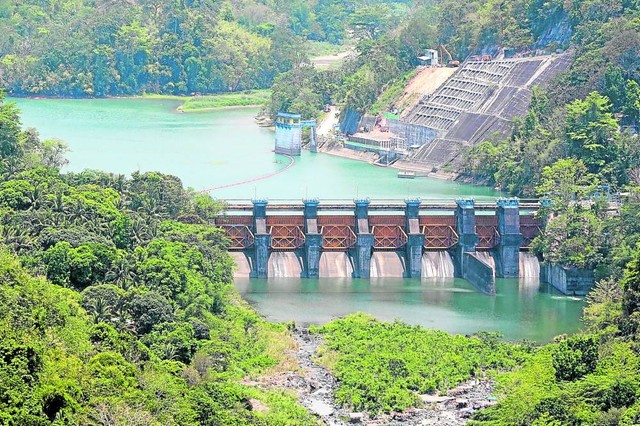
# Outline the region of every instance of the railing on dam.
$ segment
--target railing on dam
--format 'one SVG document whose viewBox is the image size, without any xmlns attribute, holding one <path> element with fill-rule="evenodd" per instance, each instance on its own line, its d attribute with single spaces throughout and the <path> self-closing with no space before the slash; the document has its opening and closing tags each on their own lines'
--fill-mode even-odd
<svg viewBox="0 0 640 426">
<path fill-rule="evenodd" d="M 285 214 L 288 212 L 302 212 L 304 207 L 304 201 L 297 199 L 270 199 L 268 203 L 268 211 L 278 214 Z M 443 211 L 452 212 L 456 210 L 457 206 L 456 201 L 449 198 L 434 198 L 421 200 L 420 208 L 421 212 L 432 211 Z M 395 212 L 404 211 L 406 206 L 403 199 L 391 198 L 389 199 L 380 199 L 370 200 L 369 211 L 386 211 Z M 353 199 L 323 199 L 316 209 L 319 211 L 330 212 L 353 211 L 354 208 Z M 253 211 L 253 207 L 252 200 L 244 199 L 226 199 L 224 202 L 225 211 L 229 213 L 249 212 Z M 521 210 L 529 210 L 536 211 L 540 206 L 538 199 L 519 199 L 519 205 Z M 496 211 L 496 202 L 487 201 L 485 202 L 475 202 L 475 211 Z"/>
<path fill-rule="evenodd" d="M 404 258 L 406 276 L 420 276 L 421 258 L 428 251 L 449 251 L 460 266 L 465 252 L 488 251 L 497 259 L 496 266 L 505 274 L 517 273 L 517 260 L 519 251 L 528 249 L 532 241 L 541 231 L 541 221 L 534 215 L 540 205 L 534 200 L 502 199 L 492 203 L 476 203 L 472 200 L 430 200 L 423 202 L 418 199 L 396 200 L 381 200 L 357 199 L 352 201 L 311 199 L 298 202 L 291 200 L 278 200 L 273 203 L 266 200 L 229 200 L 225 215 L 216 220 L 216 224 L 222 228 L 229 240 L 229 251 L 243 251 L 251 260 L 252 275 L 265 278 L 268 273 L 268 260 L 271 252 L 294 252 L 301 262 L 304 276 L 317 277 L 319 260 L 323 252 L 344 252 L 353 266 L 353 277 L 368 277 L 372 254 L 376 252 L 395 252 Z"/>
</svg>

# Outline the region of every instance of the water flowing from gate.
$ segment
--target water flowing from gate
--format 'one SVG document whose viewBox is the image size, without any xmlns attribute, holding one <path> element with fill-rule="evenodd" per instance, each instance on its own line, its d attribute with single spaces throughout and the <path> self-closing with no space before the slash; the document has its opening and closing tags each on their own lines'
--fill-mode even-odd
<svg viewBox="0 0 640 426">
<path fill-rule="evenodd" d="M 234 277 L 239 278 L 246 278 L 250 277 L 251 269 L 251 265 L 246 255 L 242 252 L 229 252 L 229 253 L 233 260 L 237 268 L 234 271 Z"/>
<path fill-rule="evenodd" d="M 520 273 L 520 277 L 527 278 L 538 278 L 540 275 L 540 265 L 537 257 L 531 253 L 525 252 L 520 252 L 519 263 Z"/>
<path fill-rule="evenodd" d="M 353 270 L 353 266 L 347 253 L 345 252 L 324 252 L 321 256 L 319 266 L 319 276 L 322 278 L 345 278 L 352 277 Z"/>
<path fill-rule="evenodd" d="M 370 277 L 374 278 L 391 277 L 403 277 L 405 269 L 403 260 L 397 252 L 374 252 L 371 259 Z"/>
<path fill-rule="evenodd" d="M 422 262 L 422 272 L 421 276 L 424 278 L 454 278 L 454 265 L 450 255 L 447 251 L 431 251 L 423 253 Z"/>
<path fill-rule="evenodd" d="M 268 269 L 268 276 L 271 278 L 286 278 L 301 277 L 302 265 L 300 260 L 294 252 L 274 252 L 270 255 Z"/>
</svg>

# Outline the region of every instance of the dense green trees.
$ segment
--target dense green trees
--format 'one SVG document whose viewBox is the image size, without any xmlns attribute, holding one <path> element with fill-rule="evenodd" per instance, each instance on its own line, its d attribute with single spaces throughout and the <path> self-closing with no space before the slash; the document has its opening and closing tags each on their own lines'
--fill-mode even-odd
<svg viewBox="0 0 640 426">
<path fill-rule="evenodd" d="M 0 109 L 7 116 L 0 142 L 12 147 L 0 155 L 4 165 L 0 187 L 0 413 L 0 424 L 123 424 L 176 425 L 315 424 L 314 420 L 286 393 L 243 386 L 237 380 L 248 374 L 257 374 L 281 362 L 282 355 L 270 347 L 290 338 L 284 326 L 268 324 L 237 298 L 231 283 L 233 264 L 226 251 L 227 240 L 221 230 L 208 225 L 221 211 L 221 204 L 204 195 L 196 195 L 184 190 L 178 178 L 157 173 L 136 173 L 130 178 L 94 171 L 62 175 L 59 170 L 62 149 L 55 149 L 53 156 L 33 131 L 20 131 L 16 108 L 0 101 Z M 250 399 L 258 400 L 269 409 L 260 412 L 251 410 Z"/>
<path fill-rule="evenodd" d="M 79 96 L 106 96 L 148 93 L 185 94 L 196 93 L 213 93 L 270 87 L 275 76 L 306 62 L 305 40 L 327 40 L 334 43 L 343 43 L 349 32 L 355 30 L 376 37 L 392 27 L 392 23 L 407 10 L 407 0 L 363 2 L 329 1 L 221 2 L 194 1 L 190 2 L 173 2 L 166 0 L 144 3 L 113 3 L 107 5 L 56 0 L 51 2 L 30 1 L 13 3 L 0 11 L 0 30 L 5 36 L 0 43 L 0 84 L 16 95 Z"/>
<path fill-rule="evenodd" d="M 628 343 L 618 342 L 601 342 L 597 337 L 579 335 L 542 348 L 517 371 L 499 377 L 499 389 L 503 396 L 499 404 L 477 414 L 471 425 L 490 425 L 494 424 L 517 425 L 559 425 L 563 424 L 604 425 L 633 424 L 622 422 L 636 417 L 638 358 Z"/>
<path fill-rule="evenodd" d="M 128 302 L 125 292 L 112 285 L 90 285 L 82 294 L 82 308 L 78 293 L 30 276 L 5 249 L 0 249 L 0 311 L 2 315 L 0 323 L 0 419 L 7 424 L 174 424 L 178 425 L 251 424 L 314 424 L 311 418 L 294 402 L 292 397 L 276 391 L 266 391 L 241 385 L 224 378 L 270 365 L 275 361 L 266 357 L 258 362 L 262 342 L 250 343 L 252 339 L 239 330 L 231 335 L 223 333 L 218 324 L 215 334 L 197 333 L 194 324 L 205 327 L 205 322 L 181 321 L 171 314 L 172 302 L 152 293 L 143 293 Z M 139 339 L 130 332 L 122 314 L 129 309 L 134 316 L 138 308 L 150 330 L 138 326 L 138 333 L 147 333 Z M 250 399 L 257 399 L 270 408 L 268 412 L 252 412 L 246 402 Z M 244 315 L 250 314 L 253 327 L 262 327 L 260 321 L 246 308 L 240 307 Z M 235 325 L 231 318 L 219 317 L 218 321 L 233 329 Z M 241 354 L 233 354 L 234 349 L 249 344 Z M 167 308 L 169 313 L 158 313 Z"/>
<path fill-rule="evenodd" d="M 452 336 L 443 332 L 414 327 L 399 322 L 384 323 L 364 314 L 354 314 L 315 329 L 326 338 L 325 346 L 319 354 L 319 362 L 324 363 L 332 370 L 340 382 L 340 387 L 336 393 L 336 400 L 354 409 L 380 412 L 401 411 L 418 404 L 419 394 L 440 390 L 444 391 L 476 375 L 482 375 L 487 370 L 503 370 L 511 368 L 529 356 L 529 348 L 524 345 L 510 345 L 497 341 L 497 336 L 484 333 L 472 337 Z"/>
</svg>

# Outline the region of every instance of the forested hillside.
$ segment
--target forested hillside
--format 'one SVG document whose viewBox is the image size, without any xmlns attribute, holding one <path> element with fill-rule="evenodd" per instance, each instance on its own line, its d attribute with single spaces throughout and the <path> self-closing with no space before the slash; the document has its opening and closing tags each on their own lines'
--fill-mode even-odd
<svg viewBox="0 0 640 426">
<path fill-rule="evenodd" d="M 157 173 L 134 174 L 131 178 L 97 171 L 61 175 L 59 167 L 63 163 L 64 145 L 55 141 L 40 142 L 35 131 L 21 131 L 15 106 L 0 101 L 0 338 L 0 423 L 7 425 L 79 424 L 112 425 L 171 425 L 316 424 L 291 394 L 244 385 L 239 380 L 280 366 L 285 349 L 293 343 L 285 326 L 267 323 L 240 299 L 232 285 L 232 260 L 226 252 L 226 240 L 222 231 L 206 224 L 222 207 L 207 197 L 186 192 L 178 178 Z"/>
<path fill-rule="evenodd" d="M 640 37 L 638 29 L 638 3 L 634 0 L 618 0 L 607 2 L 598 0 L 550 1 L 528 0 L 503 1 L 481 0 L 463 2 L 451 0 L 414 1 L 408 14 L 393 28 L 365 37 L 358 38 L 356 47 L 357 55 L 338 70 L 320 71 L 308 68 L 295 68 L 276 79 L 273 89 L 274 101 L 272 111 L 289 108 L 293 105 L 308 115 L 317 114 L 324 102 L 333 102 L 343 106 L 343 111 L 350 109 L 363 113 L 368 112 L 383 92 L 390 92 L 384 99 L 392 99 L 402 93 L 407 78 L 418 64 L 417 55 L 425 49 L 445 46 L 454 60 L 465 60 L 469 54 L 500 53 L 503 48 L 518 53 L 540 50 L 553 54 L 558 49 L 571 49 L 574 59 L 570 71 L 562 76 L 552 85 L 549 95 L 555 105 L 563 105 L 577 98 L 583 98 L 592 91 L 602 89 L 605 75 L 609 66 L 623 70 L 623 78 L 638 81 L 640 65 L 637 52 L 640 48 Z"/>
<path fill-rule="evenodd" d="M 547 261 L 595 270 L 598 282 L 588 298 L 583 333 L 540 347 L 502 344 L 494 336 L 454 337 L 398 323 L 385 325 L 365 316 L 353 316 L 316 329 L 327 339 L 319 357 L 341 379 L 338 399 L 351 408 L 385 412 L 420 404 L 416 393 L 443 389 L 472 377 L 497 377 L 499 404 L 475 415 L 476 425 L 640 425 L 640 150 L 636 133 L 640 118 L 640 19 L 637 0 L 560 0 L 369 2 L 165 2 L 16 2 L 0 0 L 0 84 L 16 95 L 98 96 L 152 93 L 220 92 L 273 86 L 272 110 L 293 110 L 314 117 L 327 101 L 365 113 L 384 91 L 398 86 L 413 68 L 419 50 L 445 44 L 455 60 L 500 47 L 519 49 L 569 49 L 573 56 L 572 68 L 544 90 L 536 89 L 530 109 L 509 138 L 491 138 L 467 154 L 464 172 L 469 179 L 499 187 L 515 195 L 538 195 L 551 201 L 541 212 L 549 224 L 532 249 Z M 186 192 L 178 178 L 151 172 L 127 177 L 100 171 L 61 173 L 66 146 L 58 140 L 41 141 L 34 130 L 21 130 L 18 111 L 0 98 L 0 423 L 12 425 L 69 424 L 223 425 L 246 424 L 313 424 L 317 422 L 285 391 L 248 386 L 241 380 L 283 367 L 283 352 L 294 344 L 285 326 L 267 323 L 238 298 L 231 284 L 232 265 L 223 233 L 207 224 L 224 207 L 208 197 Z M 306 65 L 305 43 L 320 41 L 339 43 L 351 38 L 358 54 L 338 69 L 320 70 Z M 625 192 L 624 203 L 611 211 L 606 188 Z"/>
<path fill-rule="evenodd" d="M 270 87 L 275 76 L 307 60 L 306 40 L 342 43 L 349 32 L 362 28 L 374 33 L 378 31 L 377 18 L 390 23 L 407 8 L 403 1 L 354 2 L 337 0 L 316 2 L 303 0 L 289 1 L 168 1 L 81 1 L 65 0 L 21 1 L 7 0 L 0 3 L 0 87 L 5 87 L 11 95 L 82 96 L 130 95 L 145 93 L 181 94 L 222 92 Z"/>
</svg>

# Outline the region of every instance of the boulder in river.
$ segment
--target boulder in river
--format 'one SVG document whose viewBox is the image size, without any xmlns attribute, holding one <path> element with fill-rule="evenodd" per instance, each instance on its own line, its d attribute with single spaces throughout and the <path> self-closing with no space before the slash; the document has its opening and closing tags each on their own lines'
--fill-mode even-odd
<svg viewBox="0 0 640 426">
<path fill-rule="evenodd" d="M 358 413 L 354 412 L 353 413 L 349 413 L 349 422 L 352 423 L 361 423 L 364 418 L 364 414 L 362 413 L 356 412 Z"/>
</svg>

